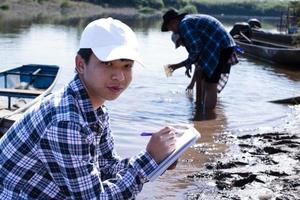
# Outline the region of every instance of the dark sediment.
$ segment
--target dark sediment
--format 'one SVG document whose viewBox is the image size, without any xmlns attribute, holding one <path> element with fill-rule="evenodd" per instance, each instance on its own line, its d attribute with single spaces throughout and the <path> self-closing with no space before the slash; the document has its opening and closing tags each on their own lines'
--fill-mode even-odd
<svg viewBox="0 0 300 200">
<path fill-rule="evenodd" d="M 191 191 L 187 194 L 187 199 L 238 199 L 260 199 L 293 200 L 300 199 L 300 140 L 299 133 L 294 133 L 287 131 L 273 131 L 275 132 L 247 134 L 236 137 L 229 136 L 221 139 L 225 142 L 230 141 L 232 149 L 227 152 L 224 156 L 211 163 L 207 163 L 204 168 L 200 172 L 188 176 L 189 179 L 193 179 L 198 186 L 199 190 Z"/>
</svg>

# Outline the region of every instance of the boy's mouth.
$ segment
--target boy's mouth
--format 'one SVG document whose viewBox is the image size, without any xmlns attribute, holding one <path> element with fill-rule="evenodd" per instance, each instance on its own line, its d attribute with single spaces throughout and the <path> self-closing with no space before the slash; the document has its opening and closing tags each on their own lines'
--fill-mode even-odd
<svg viewBox="0 0 300 200">
<path fill-rule="evenodd" d="M 123 87 L 117 86 L 108 86 L 108 89 L 113 92 L 116 93 L 117 93 L 123 90 Z"/>
</svg>

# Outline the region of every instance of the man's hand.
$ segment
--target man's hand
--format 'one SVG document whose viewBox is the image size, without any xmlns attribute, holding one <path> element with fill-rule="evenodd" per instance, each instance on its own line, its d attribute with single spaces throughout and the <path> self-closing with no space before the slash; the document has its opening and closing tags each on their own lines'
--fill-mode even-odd
<svg viewBox="0 0 300 200">
<path fill-rule="evenodd" d="M 157 132 L 152 135 L 150 140 L 146 148 L 146 150 L 153 158 L 156 162 L 157 163 L 159 163 L 170 154 L 175 150 L 176 136 L 174 128 L 166 127 Z"/>
<path fill-rule="evenodd" d="M 190 69 L 186 69 L 185 74 L 188 78 L 192 78 L 191 77 L 189 70 Z"/>
<path fill-rule="evenodd" d="M 194 84 L 194 82 L 192 82 L 187 86 L 186 91 L 191 90 L 193 90 Z"/>
<path fill-rule="evenodd" d="M 168 66 L 172 71 L 172 72 L 176 70 L 177 68 L 176 64 L 171 64 Z"/>
<path fill-rule="evenodd" d="M 191 77 L 190 73 L 192 72 L 192 67 L 190 66 L 186 66 L 186 70 L 185 73 L 190 79 Z"/>
<path fill-rule="evenodd" d="M 184 65 L 181 64 L 183 63 L 178 63 L 176 64 L 170 64 L 169 67 L 172 71 L 174 71 L 184 66 Z"/>
</svg>

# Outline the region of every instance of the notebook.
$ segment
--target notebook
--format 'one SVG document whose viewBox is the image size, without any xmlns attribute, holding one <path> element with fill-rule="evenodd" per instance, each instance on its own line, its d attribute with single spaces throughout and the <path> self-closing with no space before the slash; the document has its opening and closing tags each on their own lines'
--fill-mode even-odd
<svg viewBox="0 0 300 200">
<path fill-rule="evenodd" d="M 177 135 L 176 148 L 176 150 L 175 150 L 161 162 L 159 163 L 157 168 L 148 176 L 149 181 L 153 181 L 156 179 L 168 169 L 168 167 L 174 163 L 188 148 L 195 144 L 195 143 L 201 136 L 199 132 L 193 127 L 189 127 L 189 128 L 183 131 Z"/>
</svg>

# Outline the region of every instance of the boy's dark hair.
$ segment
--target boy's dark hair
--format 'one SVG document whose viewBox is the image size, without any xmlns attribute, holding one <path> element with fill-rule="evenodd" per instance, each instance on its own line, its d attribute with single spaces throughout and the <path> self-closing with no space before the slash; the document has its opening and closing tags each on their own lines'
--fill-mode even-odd
<svg viewBox="0 0 300 200">
<path fill-rule="evenodd" d="M 88 64 L 90 59 L 90 55 L 91 56 L 93 52 L 91 48 L 82 48 L 76 53 L 79 55 L 83 58 L 86 64 Z"/>
</svg>

